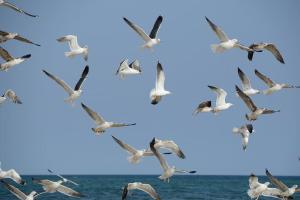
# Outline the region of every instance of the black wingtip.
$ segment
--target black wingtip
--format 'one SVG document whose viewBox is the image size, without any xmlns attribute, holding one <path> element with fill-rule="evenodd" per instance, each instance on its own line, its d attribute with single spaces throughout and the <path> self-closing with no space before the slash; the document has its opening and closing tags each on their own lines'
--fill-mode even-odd
<svg viewBox="0 0 300 200">
<path fill-rule="evenodd" d="M 26 181 L 24 180 L 22 180 L 21 179 L 20 184 L 24 186 L 25 184 L 26 186 Z"/>
<path fill-rule="evenodd" d="M 127 196 L 128 191 L 127 187 L 128 189 L 128 183 L 124 188 L 122 194 L 122 200 L 125 200 Z"/>
<path fill-rule="evenodd" d="M 192 170 L 194 171 L 189 171 L 190 174 L 194 174 L 198 171 Z"/>
<path fill-rule="evenodd" d="M 81 101 L 81 106 L 84 108 L 87 106 L 82 102 Z"/>
<path fill-rule="evenodd" d="M 28 54 L 23 56 L 20 58 L 27 59 L 31 57 L 31 54 Z"/>
</svg>

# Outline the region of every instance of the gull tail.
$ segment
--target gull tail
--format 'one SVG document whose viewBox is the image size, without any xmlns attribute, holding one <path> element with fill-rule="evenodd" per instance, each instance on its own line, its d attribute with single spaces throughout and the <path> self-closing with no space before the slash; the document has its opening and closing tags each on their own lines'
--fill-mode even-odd
<svg viewBox="0 0 300 200">
<path fill-rule="evenodd" d="M 237 134 L 238 132 L 239 134 L 239 128 L 234 127 L 232 130 L 232 132 Z"/>
<path fill-rule="evenodd" d="M 215 53 L 221 53 L 225 51 L 225 48 L 224 48 L 217 44 L 213 44 L 212 43 L 211 48 L 214 54 Z"/>
</svg>

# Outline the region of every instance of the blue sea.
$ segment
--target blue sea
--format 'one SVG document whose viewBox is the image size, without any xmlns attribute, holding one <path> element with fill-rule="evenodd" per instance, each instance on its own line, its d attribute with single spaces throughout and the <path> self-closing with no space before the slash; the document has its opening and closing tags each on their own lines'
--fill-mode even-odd
<svg viewBox="0 0 300 200">
<path fill-rule="evenodd" d="M 130 182 L 141 182 L 151 184 L 160 195 L 161 199 L 170 200 L 190 200 L 194 199 L 201 200 L 242 200 L 250 199 L 246 192 L 248 188 L 248 176 L 208 176 L 192 175 L 186 176 L 184 175 L 172 176 L 170 183 L 165 183 L 158 179 L 158 175 L 74 175 L 65 177 L 80 184 L 79 186 L 75 186 L 69 183 L 65 185 L 87 196 L 80 199 L 87 200 L 112 200 L 121 199 L 122 189 L 124 185 Z M 27 194 L 34 190 L 38 192 L 42 192 L 42 188 L 38 185 L 32 184 L 31 177 L 42 179 L 58 180 L 55 176 L 23 176 L 27 182 L 27 186 L 20 186 L 9 180 L 7 182 L 11 183 Z M 47 194 L 40 195 L 37 199 L 46 200 L 61 200 L 74 199 L 59 193 Z M 126 199 L 139 200 L 144 200 L 151 199 L 151 197 L 140 191 L 134 190 Z M 13 200 L 17 198 L 4 189 L 4 187 L 0 185 L 0 200 Z M 300 185 L 300 177 L 278 177 L 289 186 L 296 184 Z M 263 182 L 267 181 L 267 177 L 259 177 L 260 182 Z M 300 194 L 296 194 L 294 199 L 300 199 Z M 262 198 L 259 199 L 273 199 L 271 198 Z"/>
</svg>

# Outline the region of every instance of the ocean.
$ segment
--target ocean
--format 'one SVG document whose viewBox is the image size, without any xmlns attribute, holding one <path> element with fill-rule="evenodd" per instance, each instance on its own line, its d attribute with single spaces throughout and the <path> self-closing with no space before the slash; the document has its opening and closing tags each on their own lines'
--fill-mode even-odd
<svg viewBox="0 0 300 200">
<path fill-rule="evenodd" d="M 87 196 L 80 199 L 87 200 L 114 200 L 121 199 L 122 189 L 124 185 L 130 182 L 141 182 L 151 184 L 160 196 L 161 199 L 170 200 L 235 200 L 243 200 L 250 199 L 246 192 L 248 188 L 248 176 L 212 176 L 190 175 L 178 175 L 171 178 L 170 183 L 165 183 L 158 179 L 158 175 L 74 175 L 65 177 L 80 184 L 79 186 L 75 186 L 69 183 L 65 184 L 67 186 Z M 59 180 L 54 176 L 37 176 L 22 176 L 27 182 L 27 186 L 20 186 L 9 180 L 7 182 L 11 183 L 27 194 L 34 190 L 38 192 L 42 191 L 41 186 L 31 183 L 31 177 L 42 179 Z M 61 200 L 74 199 L 59 193 L 47 194 L 40 195 L 37 199 L 46 200 Z M 126 199 L 139 200 L 148 200 L 152 198 L 145 193 L 134 189 Z M 0 183 L 0 200 L 13 200 L 18 199 L 3 188 Z M 296 184 L 300 185 L 300 177 L 282 177 L 280 179 L 289 186 Z M 268 181 L 266 177 L 259 177 L 259 181 L 262 182 Z M 300 198 L 300 192 L 294 196 L 296 200 Z M 260 199 L 273 199 L 261 197 Z"/>
</svg>

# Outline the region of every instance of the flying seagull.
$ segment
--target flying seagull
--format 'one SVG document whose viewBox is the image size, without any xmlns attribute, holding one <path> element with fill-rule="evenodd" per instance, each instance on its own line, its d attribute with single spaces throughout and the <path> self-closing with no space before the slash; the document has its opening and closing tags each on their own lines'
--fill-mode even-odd
<svg viewBox="0 0 300 200">
<path fill-rule="evenodd" d="M 0 47 L 0 56 L 7 62 L 0 64 L 0 71 L 7 71 L 12 67 L 23 62 L 31 57 L 31 54 L 28 54 L 21 57 L 17 58 L 12 57 L 4 48 Z"/>
<path fill-rule="evenodd" d="M 273 176 L 268 170 L 267 168 L 266 170 L 266 174 L 271 183 L 275 186 L 276 186 L 276 188 L 280 190 L 280 195 L 276 196 L 279 198 L 285 199 L 289 199 L 295 192 L 300 192 L 300 187 L 299 189 L 298 185 L 294 185 L 290 188 L 281 181 Z M 272 195 L 272 194 L 270 195 L 275 196 L 277 195 Z"/>
<path fill-rule="evenodd" d="M 40 45 L 33 42 L 21 36 L 17 33 L 11 33 L 3 31 L 0 30 L 0 43 L 3 43 L 9 40 L 10 40 L 14 39 L 25 43 L 32 44 L 37 46 L 41 46 Z"/>
<path fill-rule="evenodd" d="M 21 13 L 25 14 L 31 17 L 38 17 L 38 15 L 34 15 L 27 12 L 19 8 L 15 5 L 6 1 L 7 0 L 0 0 L 0 6 L 4 6 L 14 10 Z"/>
<path fill-rule="evenodd" d="M 290 84 L 282 83 L 277 83 L 273 82 L 270 78 L 266 76 L 261 73 L 256 69 L 255 68 L 255 73 L 257 77 L 258 77 L 264 82 L 265 82 L 268 87 L 268 89 L 264 90 L 262 93 L 266 95 L 269 95 L 277 91 L 288 88 L 300 88 L 300 86 L 288 85 Z"/>
<path fill-rule="evenodd" d="M 249 79 L 245 74 L 239 67 L 238 69 L 238 73 L 239 77 L 242 82 L 242 88 L 244 93 L 249 96 L 257 94 L 261 93 L 260 92 L 260 91 L 256 89 L 253 89 L 251 86 L 250 80 Z"/>
<path fill-rule="evenodd" d="M 39 184 L 42 185 L 43 188 L 46 193 L 53 193 L 58 192 L 71 197 L 78 197 L 76 198 L 84 197 L 84 195 L 70 188 L 63 185 L 62 185 L 64 182 L 64 180 L 60 180 L 55 182 L 56 181 L 51 181 L 47 179 L 40 180 L 38 179 L 32 178 L 33 183 Z"/>
<path fill-rule="evenodd" d="M 80 184 L 77 184 L 77 183 L 62 176 L 53 172 L 52 170 L 48 169 L 48 173 L 49 171 L 50 173 L 55 175 L 62 179 L 64 183 L 69 182 L 77 186 Z"/>
<path fill-rule="evenodd" d="M 24 194 L 24 193 L 12 185 L 9 184 L 1 180 L 1 181 L 5 188 L 19 199 L 22 200 L 33 200 L 38 196 L 44 193 L 44 192 L 38 194 L 36 191 L 32 191 L 29 195 Z"/>
<path fill-rule="evenodd" d="M 247 192 L 247 193 L 251 199 L 253 199 L 255 198 L 256 200 L 267 191 L 268 187 L 270 184 L 269 182 L 261 183 L 258 181 L 258 177 L 253 174 L 252 173 L 249 177 L 249 188 Z"/>
<path fill-rule="evenodd" d="M 285 63 L 283 58 L 281 54 L 275 45 L 276 44 L 270 43 L 265 43 L 261 42 L 263 43 L 258 43 L 250 45 L 249 48 L 254 50 L 252 51 L 248 51 L 248 58 L 251 62 L 252 61 L 254 53 L 254 51 L 256 52 L 260 52 L 264 50 L 266 50 L 272 53 L 277 60 L 283 64 Z"/>
<path fill-rule="evenodd" d="M 244 93 L 243 92 L 236 84 L 236 90 L 239 96 L 244 102 L 250 110 L 251 112 L 250 114 L 246 114 L 246 116 L 247 120 L 252 121 L 253 121 L 257 119 L 259 115 L 266 114 L 272 114 L 276 112 L 280 112 L 280 110 L 272 110 L 265 108 L 258 108 L 253 102 L 249 96 Z"/>
<path fill-rule="evenodd" d="M 212 110 L 213 113 L 217 113 L 221 111 L 225 110 L 229 108 L 234 105 L 231 103 L 226 103 L 225 98 L 226 100 L 227 93 L 224 89 L 213 86 L 209 86 L 211 85 L 207 86 L 214 92 L 216 93 L 217 97 L 216 101 L 216 105 Z"/>
<path fill-rule="evenodd" d="M 170 140 L 160 140 L 156 138 L 155 139 L 155 143 L 154 145 L 155 149 L 159 149 L 161 148 L 169 150 L 176 154 L 179 158 L 184 159 L 185 159 L 185 155 L 184 154 L 177 144 L 174 141 Z"/>
<path fill-rule="evenodd" d="M 65 56 L 68 57 L 73 58 L 74 56 L 82 54 L 84 58 L 85 61 L 89 60 L 88 59 L 88 46 L 80 47 L 77 41 L 77 36 L 73 35 L 67 35 L 57 39 L 58 42 L 68 42 L 70 50 L 69 52 L 65 52 Z"/>
<path fill-rule="evenodd" d="M 253 50 L 243 45 L 241 45 L 237 39 L 229 39 L 228 37 L 222 29 L 216 25 L 206 17 L 205 18 L 208 23 L 217 36 L 219 38 L 220 42 L 219 44 L 213 44 L 212 43 L 211 48 L 214 53 L 221 53 L 227 50 L 234 48 L 240 48 L 241 50 L 252 51 L 254 51 Z"/>
<path fill-rule="evenodd" d="M 205 101 L 200 103 L 193 113 L 193 115 L 195 115 L 199 113 L 200 112 L 212 112 L 212 110 L 213 110 L 211 101 L 209 100 L 210 101 Z"/>
<path fill-rule="evenodd" d="M 166 90 L 165 89 L 164 85 L 165 81 L 165 75 L 161 64 L 158 60 L 157 66 L 157 70 L 156 79 L 155 88 L 153 88 L 150 92 L 150 94 L 151 104 L 155 105 L 159 103 L 160 100 L 161 102 L 162 97 L 166 95 L 171 94 L 171 92 Z"/>
<path fill-rule="evenodd" d="M 19 174 L 13 169 L 12 169 L 5 171 L 1 169 L 1 161 L 0 163 L 0 180 L 3 179 L 7 179 L 5 178 L 11 179 L 17 183 L 23 185 L 27 184 L 26 183 L 25 180 L 23 180 Z"/>
<path fill-rule="evenodd" d="M 148 48 L 152 49 L 153 46 L 158 44 L 160 43 L 160 39 L 156 37 L 158 31 L 162 22 L 163 18 L 162 16 L 159 16 L 156 20 L 154 25 L 149 35 L 145 33 L 145 32 L 142 28 L 130 21 L 126 18 L 125 17 L 123 18 L 126 23 L 138 34 L 140 35 L 145 42 L 145 44 L 141 47 L 144 48 Z"/>
<path fill-rule="evenodd" d="M 245 125 L 244 125 L 239 128 L 233 128 L 232 132 L 236 134 L 241 134 L 242 138 L 242 142 L 243 150 L 245 151 L 247 147 L 250 135 L 255 132 L 253 128 L 253 125 L 251 124 L 247 124 Z"/>
<path fill-rule="evenodd" d="M 0 95 L 0 104 L 2 104 L 7 98 L 11 100 L 14 103 L 18 104 L 22 104 L 22 101 L 20 99 L 12 89 L 8 89 L 1 97 Z"/>
<path fill-rule="evenodd" d="M 92 130 L 96 135 L 100 135 L 100 134 L 105 132 L 105 130 L 109 128 L 118 127 L 129 126 L 136 125 L 136 123 L 118 123 L 105 121 L 101 116 L 85 105 L 86 104 L 81 103 L 82 107 L 87 113 L 95 122 L 97 126 L 96 128 L 92 128 Z"/>
<path fill-rule="evenodd" d="M 74 90 L 66 83 L 62 80 L 46 71 L 47 70 L 43 70 L 44 73 L 53 80 L 57 83 L 68 93 L 69 97 L 64 100 L 67 103 L 73 104 L 74 101 L 81 96 L 82 93 L 81 86 L 84 81 L 87 77 L 89 70 L 89 66 L 87 65 L 84 69 L 79 80 L 78 81 L 74 89 Z"/>
<path fill-rule="evenodd" d="M 132 182 L 134 183 L 129 183 L 124 187 L 122 195 L 122 200 L 125 200 L 127 196 L 129 190 L 135 190 L 135 189 L 143 191 L 150 195 L 153 199 L 158 200 L 160 200 L 160 198 L 156 191 L 155 190 L 150 184 L 146 184 L 139 182 Z"/>
<path fill-rule="evenodd" d="M 164 171 L 162 175 L 158 177 L 160 179 L 164 181 L 170 182 L 169 181 L 170 177 L 174 175 L 176 173 L 192 173 L 190 174 L 196 173 L 196 171 L 192 171 L 182 170 L 176 169 L 175 166 L 170 167 L 164 158 L 155 147 L 156 140 L 154 137 L 153 139 L 150 143 L 150 148 L 151 150 L 157 158 L 159 160 L 160 164 Z"/>
<path fill-rule="evenodd" d="M 139 74 L 141 73 L 141 69 L 140 64 L 138 60 L 134 60 L 133 62 L 128 65 L 128 59 L 124 59 L 126 60 L 123 60 L 120 64 L 118 69 L 116 73 L 116 75 L 118 75 L 122 78 L 123 78 L 127 75 L 132 75 Z"/>
</svg>

